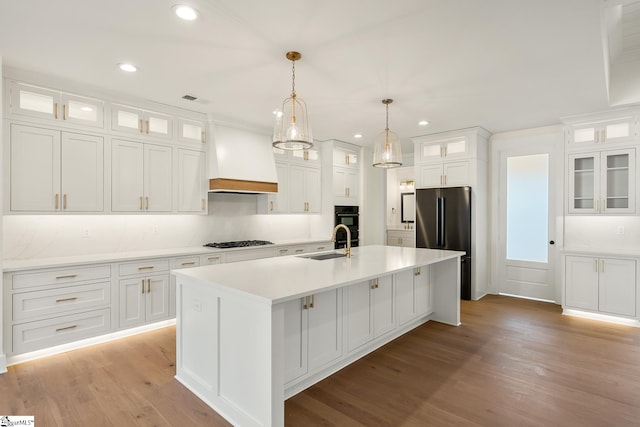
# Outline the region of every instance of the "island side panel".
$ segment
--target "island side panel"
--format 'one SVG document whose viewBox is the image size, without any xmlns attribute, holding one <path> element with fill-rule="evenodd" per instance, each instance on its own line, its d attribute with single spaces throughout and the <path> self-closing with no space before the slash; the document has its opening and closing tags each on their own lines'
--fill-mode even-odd
<svg viewBox="0 0 640 427">
<path fill-rule="evenodd" d="M 431 282 L 433 289 L 433 313 L 430 319 L 443 323 L 455 326 L 460 326 L 460 256 L 452 259 L 441 261 L 430 265 Z"/>
<path fill-rule="evenodd" d="M 221 287 L 177 275 L 177 379 L 226 419 L 235 425 L 250 426 L 280 426 L 284 424 L 284 402 L 282 356 L 283 314 L 280 310 L 273 311 L 270 304 L 227 291 Z M 274 323 L 277 330 L 273 330 Z"/>
</svg>

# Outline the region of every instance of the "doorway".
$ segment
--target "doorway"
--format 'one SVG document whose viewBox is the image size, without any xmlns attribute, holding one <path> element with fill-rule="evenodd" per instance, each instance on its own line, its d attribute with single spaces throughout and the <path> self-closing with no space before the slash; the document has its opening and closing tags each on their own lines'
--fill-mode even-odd
<svg viewBox="0 0 640 427">
<path fill-rule="evenodd" d="M 498 237 L 496 269 L 497 292 L 501 294 L 553 302 L 559 301 L 556 274 L 556 215 L 557 195 L 562 193 L 562 175 L 559 171 L 558 139 L 549 135 L 529 135 L 498 143 L 498 190 L 496 212 L 498 217 L 497 226 Z"/>
</svg>

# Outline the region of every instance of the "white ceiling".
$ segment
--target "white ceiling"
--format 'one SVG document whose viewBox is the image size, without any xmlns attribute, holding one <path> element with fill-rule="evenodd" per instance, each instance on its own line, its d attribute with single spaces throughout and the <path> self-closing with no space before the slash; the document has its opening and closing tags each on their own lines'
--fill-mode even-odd
<svg viewBox="0 0 640 427">
<path fill-rule="evenodd" d="M 390 107 L 390 127 L 407 143 L 407 137 L 479 125 L 494 133 L 558 123 L 559 117 L 607 109 L 608 105 L 601 26 L 601 2 L 597 0 L 177 0 L 1 0 L 0 5 L 0 52 L 5 66 L 40 72 L 97 87 L 209 113 L 216 120 L 247 124 L 271 131 L 274 110 L 291 91 L 291 64 L 284 56 L 287 50 L 299 50 L 303 56 L 296 66 L 296 90 L 308 106 L 315 139 L 335 138 L 368 146 L 384 126 L 384 107 L 379 100 L 388 97 L 396 100 Z M 175 3 L 191 4 L 200 11 L 200 19 L 192 23 L 179 20 L 170 10 Z M 131 62 L 139 67 L 139 73 L 128 75 L 115 68 L 119 62 Z M 200 97 L 195 103 L 179 99 L 187 93 Z M 432 122 L 426 128 L 416 125 L 421 118 Z M 365 137 L 359 141 L 352 136 L 361 132 Z"/>
</svg>

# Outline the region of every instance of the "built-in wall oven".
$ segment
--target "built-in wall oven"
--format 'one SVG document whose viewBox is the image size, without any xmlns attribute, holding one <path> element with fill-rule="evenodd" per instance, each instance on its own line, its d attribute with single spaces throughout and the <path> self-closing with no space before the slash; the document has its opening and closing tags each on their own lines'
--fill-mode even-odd
<svg viewBox="0 0 640 427">
<path fill-rule="evenodd" d="M 351 247 L 355 247 L 359 246 L 359 206 L 335 206 L 335 225 L 343 224 L 349 228 L 351 235 Z M 335 248 L 337 249 L 346 247 L 347 243 L 347 232 L 342 228 L 337 231 L 336 237 Z"/>
</svg>

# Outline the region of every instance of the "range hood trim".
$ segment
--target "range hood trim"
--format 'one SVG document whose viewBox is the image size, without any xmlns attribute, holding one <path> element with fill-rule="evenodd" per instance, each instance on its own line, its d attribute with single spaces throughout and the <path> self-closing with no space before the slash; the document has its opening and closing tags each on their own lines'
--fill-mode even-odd
<svg viewBox="0 0 640 427">
<path fill-rule="evenodd" d="M 244 193 L 251 193 L 255 194 L 266 193 L 278 193 L 278 182 L 268 182 L 258 181 L 242 180 L 223 178 L 213 178 L 209 180 L 209 192 L 221 192 Z"/>
</svg>

